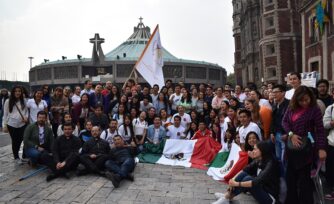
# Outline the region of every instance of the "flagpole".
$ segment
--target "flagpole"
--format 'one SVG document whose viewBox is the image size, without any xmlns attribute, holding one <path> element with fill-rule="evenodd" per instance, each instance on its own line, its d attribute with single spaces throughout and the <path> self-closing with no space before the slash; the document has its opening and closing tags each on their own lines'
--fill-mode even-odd
<svg viewBox="0 0 334 204">
<path fill-rule="evenodd" d="M 122 88 L 123 90 L 125 87 L 127 82 L 131 77 L 134 72 L 135 76 L 135 81 L 137 84 L 138 80 L 137 82 L 138 77 L 136 71 L 136 67 L 138 63 L 142 58 L 145 53 L 145 52 L 150 44 L 150 43 L 155 35 L 159 27 L 159 24 L 158 24 L 151 35 L 149 40 L 141 54 L 133 68 L 130 74 L 130 75 L 125 82 Z"/>
</svg>

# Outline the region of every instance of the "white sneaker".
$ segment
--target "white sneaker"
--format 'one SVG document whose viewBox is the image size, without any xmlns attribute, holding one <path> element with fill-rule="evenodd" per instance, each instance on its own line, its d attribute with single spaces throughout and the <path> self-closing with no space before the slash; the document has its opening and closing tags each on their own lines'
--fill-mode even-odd
<svg viewBox="0 0 334 204">
<path fill-rule="evenodd" d="M 220 204 L 229 203 L 229 200 L 225 199 L 225 197 L 222 197 L 220 198 L 216 201 L 211 204 Z"/>
<path fill-rule="evenodd" d="M 23 164 L 21 160 L 21 159 L 18 158 L 14 160 L 15 164 L 18 165 L 22 165 Z"/>
<path fill-rule="evenodd" d="M 219 192 L 215 192 L 217 193 L 214 193 L 215 197 L 218 199 L 225 196 L 224 195 L 224 194 Z"/>
</svg>

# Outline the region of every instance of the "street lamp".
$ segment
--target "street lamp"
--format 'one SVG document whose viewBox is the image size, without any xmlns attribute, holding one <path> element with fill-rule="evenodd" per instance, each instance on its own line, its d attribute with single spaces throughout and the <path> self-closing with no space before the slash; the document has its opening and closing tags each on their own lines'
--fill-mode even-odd
<svg viewBox="0 0 334 204">
<path fill-rule="evenodd" d="M 30 57 L 32 56 L 28 57 L 28 58 L 30 61 L 30 68 L 32 68 L 32 59 L 34 59 L 34 57 Z"/>
</svg>

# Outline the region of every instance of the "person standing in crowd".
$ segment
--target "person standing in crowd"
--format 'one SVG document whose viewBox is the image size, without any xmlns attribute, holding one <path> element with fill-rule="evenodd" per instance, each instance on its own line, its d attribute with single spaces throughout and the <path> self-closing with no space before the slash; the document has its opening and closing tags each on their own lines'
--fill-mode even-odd
<svg viewBox="0 0 334 204">
<path fill-rule="evenodd" d="M 157 99 L 154 104 L 153 104 L 157 112 L 160 112 L 161 109 L 165 109 L 170 115 L 170 109 L 169 105 L 168 100 L 164 93 L 160 92 Z"/>
<path fill-rule="evenodd" d="M 48 182 L 60 176 L 65 176 L 63 177 L 69 178 L 68 172 L 76 169 L 80 161 L 79 156 L 79 150 L 81 147 L 81 142 L 79 138 L 72 135 L 74 128 L 71 123 L 64 123 L 64 135 L 56 138 L 53 145 L 52 156 L 45 154 L 42 155 L 41 158 L 51 170 L 53 172 L 46 177 L 46 181 Z"/>
<path fill-rule="evenodd" d="M 131 117 L 130 119 L 130 114 L 129 116 L 128 114 L 124 116 L 124 123 L 121 125 L 120 125 L 118 130 L 119 134 L 120 135 L 121 135 L 126 144 L 130 144 L 134 138 L 134 132 Z"/>
<path fill-rule="evenodd" d="M 156 109 L 153 107 L 152 107 L 148 109 L 148 113 L 146 119 L 146 120 L 148 124 L 148 126 L 153 124 L 155 116 L 156 116 Z"/>
<path fill-rule="evenodd" d="M 300 73 L 296 72 L 293 72 L 288 75 L 289 84 L 292 86 L 292 90 L 291 88 L 290 90 L 286 92 L 285 97 L 286 98 L 289 100 L 291 100 L 293 96 L 296 89 L 300 86 L 301 86 L 301 77 Z"/>
<path fill-rule="evenodd" d="M 80 96 L 84 94 L 85 93 L 87 93 L 89 95 L 93 93 L 94 93 L 93 85 L 91 80 L 86 80 L 84 83 L 84 88 L 85 89 L 81 90 Z"/>
<path fill-rule="evenodd" d="M 221 107 L 222 102 L 225 98 L 223 94 L 223 89 L 220 87 L 219 86 L 216 90 L 216 96 L 212 99 L 212 103 L 211 105 L 213 109 L 219 111 Z"/>
<path fill-rule="evenodd" d="M 43 92 L 43 96 L 42 100 L 46 101 L 46 102 L 48 106 L 48 110 L 50 110 L 51 104 L 51 99 L 49 87 L 48 85 L 43 85 L 42 88 Z"/>
<path fill-rule="evenodd" d="M 149 97 L 145 96 L 144 96 L 142 100 L 141 102 L 140 100 L 140 106 L 139 111 L 143 112 L 142 111 L 146 112 L 152 107 L 154 107 L 152 103 L 150 102 L 149 101 Z"/>
<path fill-rule="evenodd" d="M 135 143 L 138 147 L 141 152 L 143 149 L 143 144 L 144 144 L 147 133 L 148 124 L 146 120 L 147 115 L 146 112 L 141 112 L 138 118 L 137 118 L 132 121 L 132 123 L 134 129 L 135 139 Z"/>
<path fill-rule="evenodd" d="M 66 99 L 63 95 L 63 91 L 62 87 L 57 87 L 55 90 L 55 92 L 51 99 L 51 110 L 50 108 L 51 114 L 51 119 L 50 119 L 52 127 L 53 132 L 55 137 L 57 137 L 57 131 L 58 127 L 61 123 L 62 118 L 62 114 L 65 112 L 69 112 L 69 106 L 67 98 Z"/>
<path fill-rule="evenodd" d="M 118 105 L 118 109 L 117 113 L 114 114 L 112 118 L 112 119 L 116 119 L 118 123 L 118 126 L 122 125 L 124 121 L 124 117 L 126 114 L 126 109 L 125 104 L 122 103 Z"/>
<path fill-rule="evenodd" d="M 242 86 L 240 85 L 236 85 L 235 87 L 235 91 L 234 96 L 238 99 L 240 103 L 243 103 L 246 98 L 247 98 L 246 94 L 242 92 Z"/>
<path fill-rule="evenodd" d="M 204 100 L 206 102 L 211 105 L 212 103 L 213 97 L 214 99 L 213 88 L 210 86 L 209 85 L 206 89 Z"/>
<path fill-rule="evenodd" d="M 154 123 L 152 125 L 148 126 L 147 133 L 147 139 L 148 143 L 155 145 L 161 144 L 162 140 L 166 138 L 166 132 L 165 128 L 161 126 L 161 121 L 160 117 L 156 116 L 154 119 Z"/>
<path fill-rule="evenodd" d="M 244 192 L 249 192 L 258 203 L 262 204 L 277 203 L 279 194 L 279 178 L 280 174 L 278 164 L 272 153 L 272 148 L 271 144 L 265 141 L 263 141 L 256 144 L 251 154 L 254 160 L 249 164 L 233 178 L 229 182 L 229 187 L 227 193 L 215 193 L 215 195 L 218 200 L 212 204 L 222 204 L 230 201 L 241 193 Z"/>
<path fill-rule="evenodd" d="M 75 86 L 74 92 L 72 97 L 71 98 L 73 105 L 74 105 L 80 102 L 81 98 L 80 96 L 81 88 L 80 86 Z"/>
<path fill-rule="evenodd" d="M 3 120 L 3 124 L 4 132 L 9 132 L 11 139 L 13 156 L 17 164 L 21 164 L 22 161 L 20 160 L 19 153 L 20 147 L 23 140 L 24 131 L 29 121 L 28 116 L 29 118 L 28 108 L 27 110 L 26 102 L 23 95 L 22 86 L 14 86 L 11 91 L 11 94 L 8 100 L 5 102 L 3 110 L 4 111 Z M 25 152 L 23 151 L 22 157 L 25 158 Z"/>
<path fill-rule="evenodd" d="M 141 101 L 146 97 L 148 99 L 149 103 L 152 103 L 152 98 L 150 94 L 150 90 L 148 86 L 144 86 L 142 92 L 137 94 L 139 94 L 140 101 Z"/>
<path fill-rule="evenodd" d="M 287 139 L 287 134 L 282 126 L 282 121 L 286 111 L 287 111 L 289 104 L 289 100 L 285 98 L 286 87 L 283 85 L 275 85 L 273 88 L 274 100 L 272 116 L 272 119 L 270 131 L 270 136 L 272 141 L 275 145 L 275 151 L 276 157 L 278 161 L 283 162 L 285 149 L 285 143 Z"/>
<path fill-rule="evenodd" d="M 83 169 L 78 169 L 76 173 L 79 176 L 84 175 L 90 173 L 95 173 L 95 174 L 104 176 L 105 174 L 104 169 L 104 165 L 105 163 L 108 158 L 109 150 L 110 152 L 110 147 L 108 142 L 100 138 L 101 131 L 99 126 L 94 126 L 92 129 L 92 138 L 83 144 L 81 153 L 80 158 L 80 163 L 81 163 L 86 167 Z"/>
<path fill-rule="evenodd" d="M 90 97 L 89 101 L 90 105 L 90 108 L 93 112 L 96 105 L 102 105 L 102 107 L 105 103 L 105 99 L 101 92 L 102 92 L 102 86 L 99 84 L 98 83 L 95 87 L 95 91 L 89 95 Z"/>
<path fill-rule="evenodd" d="M 113 137 L 116 135 L 120 135 L 118 129 L 118 124 L 116 119 L 112 119 L 109 123 L 109 128 L 103 131 L 102 132 L 100 138 L 104 139 L 105 140 L 109 143 L 110 147 L 112 147 L 113 143 Z"/>
<path fill-rule="evenodd" d="M 93 126 L 100 126 L 103 130 L 107 128 L 109 123 L 107 115 L 103 113 L 103 105 L 98 105 L 94 107 L 94 112 L 91 112 L 89 116 L 89 120 L 92 121 Z"/>
<path fill-rule="evenodd" d="M 170 139 L 185 139 L 186 135 L 185 136 L 186 129 L 182 126 L 181 125 L 181 117 L 179 115 L 175 115 L 173 119 L 173 125 L 168 126 L 167 131 L 168 129 L 166 136 Z"/>
<path fill-rule="evenodd" d="M 313 158 L 313 152 L 316 152 L 319 160 L 324 161 L 326 158 L 326 144 L 327 142 L 324 133 L 324 129 L 321 112 L 316 102 L 316 99 L 311 90 L 305 86 L 299 86 L 295 91 L 290 103 L 289 107 L 284 116 L 282 123 L 283 128 L 288 135 L 288 139 L 286 151 L 287 161 L 287 170 L 286 174 L 287 190 L 287 198 L 286 203 L 302 203 L 304 204 L 313 203 L 312 182 L 310 175 Z"/>
<path fill-rule="evenodd" d="M 152 93 L 150 95 L 152 99 L 152 104 L 155 104 L 158 99 L 159 93 L 159 85 L 155 84 L 154 86 L 153 84 Z"/>
<path fill-rule="evenodd" d="M 178 108 L 178 113 L 174 114 L 172 119 L 171 122 L 174 123 L 174 120 L 175 116 L 179 116 L 181 119 L 181 125 L 185 130 L 186 132 L 189 128 L 189 126 L 191 122 L 191 118 L 189 114 L 184 112 L 186 111 L 185 110 L 183 106 L 179 105 Z"/>
<path fill-rule="evenodd" d="M 108 113 L 113 110 L 114 106 L 119 102 L 121 97 L 120 98 L 120 93 L 118 87 L 114 85 L 113 85 L 111 89 L 111 92 L 105 96 L 105 100 L 104 109 L 106 114 L 110 114 Z"/>
<path fill-rule="evenodd" d="M 175 93 L 172 94 L 169 99 L 171 106 L 171 115 L 175 115 L 173 114 L 177 113 L 177 108 L 181 101 L 182 96 L 181 91 L 181 86 L 179 85 L 175 85 Z"/>
<path fill-rule="evenodd" d="M 77 137 L 79 136 L 79 133 L 78 126 L 75 125 L 75 123 L 73 123 L 72 118 L 70 113 L 64 113 L 63 116 L 61 125 L 58 126 L 57 135 L 58 136 L 60 136 L 64 134 L 63 129 L 63 124 L 68 123 L 69 123 L 73 124 L 75 128 L 74 127 L 73 135 Z"/>
<path fill-rule="evenodd" d="M 71 97 L 72 92 L 71 88 L 69 86 L 65 86 L 63 90 L 63 95 L 66 100 L 68 100 L 69 111 L 72 110 L 73 103 L 72 100 L 72 95 Z"/>
<path fill-rule="evenodd" d="M 89 140 L 92 136 L 91 131 L 93 126 L 91 121 L 90 120 L 86 120 L 84 126 L 86 127 L 80 131 L 79 138 L 80 139 L 82 143 L 84 143 Z"/>
<path fill-rule="evenodd" d="M 253 122 L 251 122 L 251 112 L 247 110 L 240 110 L 239 113 L 239 119 L 242 126 L 239 128 L 239 132 L 241 147 L 242 150 L 245 150 L 245 147 L 246 137 L 249 132 L 254 132 L 259 136 L 260 140 L 262 140 L 262 136 L 261 131 L 257 124 Z"/>
<path fill-rule="evenodd" d="M 45 161 L 41 160 L 42 153 L 43 154 L 47 154 L 51 153 L 54 138 L 52 130 L 47 124 L 47 113 L 44 111 L 39 111 L 37 114 L 37 120 L 29 125 L 27 127 L 24 132 L 24 150 L 25 148 L 26 157 L 30 159 L 32 167 L 33 166 L 37 164 L 45 164 Z"/>
<path fill-rule="evenodd" d="M 192 89 L 191 90 L 191 98 L 192 106 L 191 104 L 192 110 L 196 109 L 196 106 L 198 98 L 198 91 L 196 87 L 194 84 L 195 87 Z"/>
<path fill-rule="evenodd" d="M 328 80 L 324 79 L 322 79 L 318 81 L 316 85 L 318 92 L 317 98 L 321 100 L 323 102 L 326 107 L 326 108 L 334 103 L 334 101 L 332 97 L 328 94 L 329 88 L 329 84 Z"/>
<path fill-rule="evenodd" d="M 3 110 L 5 101 L 9 98 L 8 90 L 6 89 L 1 89 L 0 96 L 0 131 L 3 131 L 3 123 L 2 118 L 3 120 L 3 115 L 4 111 Z"/>
<path fill-rule="evenodd" d="M 101 91 L 103 92 L 101 92 L 104 97 L 108 95 L 112 90 L 113 85 L 111 81 L 107 81 L 103 90 Z"/>
<path fill-rule="evenodd" d="M 34 94 L 32 99 L 28 99 L 27 103 L 27 107 L 29 111 L 29 119 L 30 123 L 35 123 L 37 120 L 37 113 L 41 111 L 45 111 L 47 114 L 48 110 L 48 106 L 46 102 L 47 101 L 42 100 L 43 95 L 43 91 L 41 90 L 36 90 Z"/>
<path fill-rule="evenodd" d="M 326 165 L 326 180 L 328 185 L 330 189 L 330 193 L 325 195 L 326 200 L 334 200 L 334 173 L 333 175 L 334 169 L 334 113 L 333 108 L 334 110 L 334 104 L 333 104 L 329 106 L 328 106 L 325 112 L 323 119 L 324 127 L 328 132 L 327 138 L 328 142 L 327 152 Z"/>
<path fill-rule="evenodd" d="M 192 108 L 192 104 L 190 92 L 189 91 L 185 89 L 184 91 L 183 89 L 181 100 L 179 104 L 179 106 L 183 106 L 185 110 L 185 113 L 189 114 Z"/>
<path fill-rule="evenodd" d="M 86 93 L 85 93 L 81 95 L 81 97 L 80 102 L 75 104 L 72 110 L 72 115 L 73 123 L 77 125 L 79 128 L 79 130 L 83 130 L 84 128 L 85 121 L 88 119 L 90 111 L 89 106 L 89 95 Z"/>
<path fill-rule="evenodd" d="M 259 91 L 255 90 L 252 90 L 250 93 L 250 98 L 254 99 L 259 105 L 260 107 L 264 106 L 271 110 L 272 108 L 268 100 L 264 99 Z"/>
</svg>

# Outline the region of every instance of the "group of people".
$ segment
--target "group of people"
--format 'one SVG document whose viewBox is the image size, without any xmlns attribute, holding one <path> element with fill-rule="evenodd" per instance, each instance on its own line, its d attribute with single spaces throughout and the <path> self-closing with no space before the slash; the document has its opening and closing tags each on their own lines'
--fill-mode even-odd
<svg viewBox="0 0 334 204">
<path fill-rule="evenodd" d="M 214 87 L 210 84 L 203 84 L 186 86 L 181 82 L 174 85 L 171 80 L 167 80 L 163 88 L 155 84 L 152 88 L 136 83 L 131 79 L 121 88 L 110 82 L 95 85 L 88 79 L 84 84 L 84 89 L 77 85 L 72 91 L 71 87 L 57 87 L 51 92 L 47 84 L 34 92 L 32 98 L 23 87 L 15 86 L 7 98 L 1 96 L 3 119 L 3 130 L 8 131 L 12 139 L 12 147 L 14 158 L 19 164 L 25 158 L 29 158 L 31 164 L 45 164 L 53 171 L 46 179 L 49 181 L 60 176 L 69 177 L 68 172 L 75 169 L 78 176 L 90 173 L 107 176 L 117 188 L 122 179 L 133 180 L 132 172 L 135 166 L 134 156 L 141 152 L 146 152 L 164 144 L 165 139 L 198 139 L 198 137 L 210 137 L 222 145 L 223 151 L 230 151 L 233 142 L 249 155 L 249 164 L 229 182 L 229 190 L 226 194 L 216 193 L 218 203 L 232 199 L 240 193 L 248 190 L 259 203 L 313 203 L 311 173 L 315 159 L 326 163 L 326 181 L 332 192 L 325 196 L 328 200 L 334 200 L 334 132 L 333 96 L 329 94 L 329 84 L 327 80 L 319 80 L 316 88 L 309 88 L 301 85 L 300 73 L 290 73 L 289 78 L 290 91 L 285 84 L 267 84 L 258 88 L 253 82 L 244 88 L 240 85 L 232 86 L 227 84 L 223 87 Z M 287 186 L 286 196 L 280 196 L 280 178 L 284 178 Z M 18 154 L 22 142 L 24 140 L 23 159 Z"/>
</svg>

